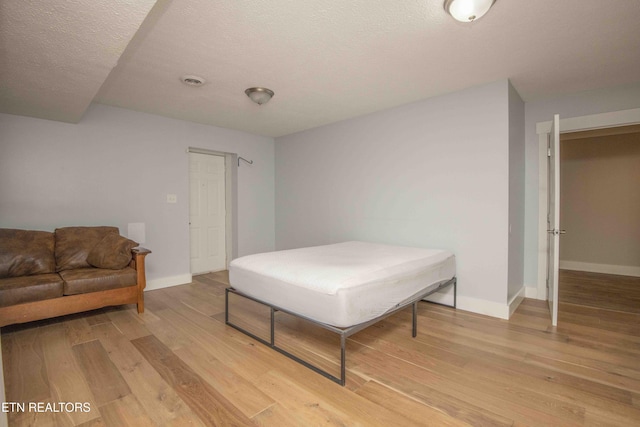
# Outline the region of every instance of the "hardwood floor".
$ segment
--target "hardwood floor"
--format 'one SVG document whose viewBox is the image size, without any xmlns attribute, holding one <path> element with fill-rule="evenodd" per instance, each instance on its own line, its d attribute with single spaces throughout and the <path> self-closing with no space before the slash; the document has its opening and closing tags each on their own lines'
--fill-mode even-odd
<svg viewBox="0 0 640 427">
<path fill-rule="evenodd" d="M 580 301 L 580 289 L 593 278 L 581 279 L 565 273 L 563 278 L 576 283 L 575 290 L 562 285 L 559 327 L 551 328 L 545 301 L 525 300 L 508 322 L 427 303 L 419 304 L 418 337 L 411 339 L 411 309 L 405 310 L 351 337 L 347 346 L 347 386 L 341 387 L 224 324 L 224 289 L 228 281 L 225 272 L 196 276 L 192 284 L 146 292 L 146 313 L 137 315 L 132 305 L 1 329 L 7 402 L 86 402 L 90 411 L 9 411 L 9 426 L 108 426 L 181 425 L 206 426 L 249 425 L 287 426 L 328 425 L 342 426 L 505 425 L 608 425 L 627 426 L 640 425 L 640 314 L 633 303 L 630 310 L 589 307 Z M 278 344 L 326 369 L 339 370 L 339 345 L 335 335 L 279 313 L 276 327 Z M 247 324 L 257 334 L 268 334 L 268 312 L 252 303 L 231 299 L 234 322 Z"/>
<path fill-rule="evenodd" d="M 568 304 L 592 307 L 610 310 L 640 314 L 640 277 L 625 276 L 566 270 L 560 270 L 559 301 Z"/>
</svg>

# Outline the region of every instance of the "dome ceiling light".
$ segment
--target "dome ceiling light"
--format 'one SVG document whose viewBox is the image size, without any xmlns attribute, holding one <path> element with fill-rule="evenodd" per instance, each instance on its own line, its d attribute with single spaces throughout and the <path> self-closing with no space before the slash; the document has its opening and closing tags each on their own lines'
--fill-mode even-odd
<svg viewBox="0 0 640 427">
<path fill-rule="evenodd" d="M 462 22 L 472 22 L 480 18 L 487 13 L 495 2 L 495 0 L 445 0 L 444 4 L 444 8 L 455 20 Z"/>
<path fill-rule="evenodd" d="M 253 101 L 258 104 L 261 105 L 269 101 L 274 95 L 273 91 L 269 89 L 261 87 L 253 87 L 245 90 L 246 95 Z"/>
</svg>

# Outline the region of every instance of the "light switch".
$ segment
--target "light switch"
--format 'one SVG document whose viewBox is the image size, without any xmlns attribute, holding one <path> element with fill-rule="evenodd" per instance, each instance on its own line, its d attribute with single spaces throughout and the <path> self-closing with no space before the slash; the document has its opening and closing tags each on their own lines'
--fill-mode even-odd
<svg viewBox="0 0 640 427">
<path fill-rule="evenodd" d="M 167 200 L 166 198 L 167 203 L 177 203 L 177 195 L 175 194 L 167 194 Z"/>
</svg>

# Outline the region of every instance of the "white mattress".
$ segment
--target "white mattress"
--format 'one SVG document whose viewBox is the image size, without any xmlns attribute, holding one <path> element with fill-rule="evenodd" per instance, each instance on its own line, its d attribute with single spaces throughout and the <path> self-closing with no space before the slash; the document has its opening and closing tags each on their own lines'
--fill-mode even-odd
<svg viewBox="0 0 640 427">
<path fill-rule="evenodd" d="M 344 243 L 250 255 L 232 260 L 229 269 L 230 285 L 237 290 L 255 298 L 317 321 L 339 327 L 349 327 L 375 318 L 389 311 L 423 291 L 455 276 L 455 257 L 450 251 L 407 247 L 352 241 Z"/>
</svg>

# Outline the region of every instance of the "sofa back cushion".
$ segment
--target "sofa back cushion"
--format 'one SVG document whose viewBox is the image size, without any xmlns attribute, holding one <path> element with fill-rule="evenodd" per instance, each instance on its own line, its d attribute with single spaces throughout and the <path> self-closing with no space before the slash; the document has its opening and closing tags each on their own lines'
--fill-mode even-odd
<svg viewBox="0 0 640 427">
<path fill-rule="evenodd" d="M 15 277 L 39 274 L 54 273 L 56 267 L 54 255 L 54 234 L 50 232 L 40 231 L 0 228 L 0 278 Z"/>
<path fill-rule="evenodd" d="M 111 233 L 104 237 L 88 254 L 87 261 L 93 267 L 104 269 L 112 269 L 117 270 L 122 269 L 128 266 L 132 258 L 132 254 L 131 250 L 139 244 L 118 234 Z"/>
<path fill-rule="evenodd" d="M 112 233 L 119 234 L 118 227 L 102 226 L 95 226 L 93 227 L 71 227 L 59 228 L 55 230 L 55 258 L 57 271 L 70 270 L 70 269 L 91 267 L 87 260 L 88 255 L 95 246 L 107 235 Z"/>
</svg>

